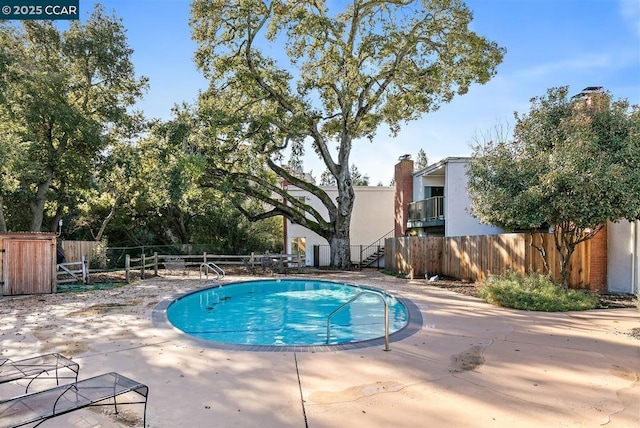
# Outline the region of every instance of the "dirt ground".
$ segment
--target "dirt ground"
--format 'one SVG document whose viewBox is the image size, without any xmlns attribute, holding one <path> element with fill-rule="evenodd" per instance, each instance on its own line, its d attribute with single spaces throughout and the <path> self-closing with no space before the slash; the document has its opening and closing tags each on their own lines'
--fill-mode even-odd
<svg viewBox="0 0 640 428">
<path fill-rule="evenodd" d="M 287 273 L 287 277 L 317 278 L 376 287 L 411 300 L 422 315 L 416 334 L 393 342 L 392 353 L 375 346 L 342 351 L 293 353 L 229 351 L 192 342 L 170 328 L 163 330 L 153 325 L 151 311 L 160 302 L 215 282 L 198 276 L 198 272 L 157 272 L 161 275 L 124 286 L 124 274 L 91 275 L 92 284 L 75 286 L 63 294 L 3 297 L 0 307 L 0 355 L 17 358 L 57 351 L 81 363 L 83 378 L 114 370 L 148 385 L 152 391 L 146 426 L 157 428 L 184 426 L 236 426 L 287 427 L 313 426 L 412 427 L 419 425 L 454 426 L 638 426 L 638 336 L 629 337 L 638 326 L 638 309 L 600 310 L 570 313 L 530 313 L 494 307 L 470 296 L 477 295 L 477 285 L 443 279 L 432 283 L 423 279 L 408 280 L 374 271 L 331 272 L 313 269 Z M 139 408 L 114 416 L 110 407 L 68 413 L 46 426 L 122 428 L 142 424 Z M 241 269 L 230 273 L 220 284 L 259 278 Z M 22 385 L 3 385 L 11 391 L 22 394 Z M 281 277 L 271 272 L 259 272 L 260 277 Z"/>
</svg>

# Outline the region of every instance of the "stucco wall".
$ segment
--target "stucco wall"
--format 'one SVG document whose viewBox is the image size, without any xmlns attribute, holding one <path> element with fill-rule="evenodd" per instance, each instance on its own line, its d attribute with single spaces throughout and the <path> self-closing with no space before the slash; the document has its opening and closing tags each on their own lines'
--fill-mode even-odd
<svg viewBox="0 0 640 428">
<path fill-rule="evenodd" d="M 394 228 L 394 202 L 395 188 L 384 186 L 358 186 L 354 188 L 356 197 L 353 211 L 350 231 L 351 245 L 369 245 L 389 232 Z M 327 241 L 314 232 L 287 220 L 287 253 L 291 252 L 291 238 L 304 236 L 306 244 L 306 257 L 308 266 L 313 264 L 313 245 L 328 245 Z M 320 212 L 328 220 L 328 212 L 316 197 L 296 188 L 290 188 L 288 193 L 295 197 L 304 196 L 310 199 L 305 201 Z M 325 191 L 334 201 L 337 196 L 337 189 L 333 187 L 324 187 Z"/>
<path fill-rule="evenodd" d="M 459 236 L 490 235 L 502 233 L 502 229 L 492 226 L 482 224 L 470 214 L 469 209 L 471 201 L 466 188 L 467 184 L 466 165 L 466 160 L 453 159 L 446 163 L 445 184 L 445 236 Z"/>
<path fill-rule="evenodd" d="M 627 221 L 621 221 L 617 223 L 609 223 L 607 227 L 608 231 L 607 262 L 607 276 L 608 290 L 613 293 L 637 293 L 640 274 L 639 258 L 640 250 L 640 240 L 637 235 L 640 231 L 640 221 L 637 221 L 633 224 Z"/>
</svg>

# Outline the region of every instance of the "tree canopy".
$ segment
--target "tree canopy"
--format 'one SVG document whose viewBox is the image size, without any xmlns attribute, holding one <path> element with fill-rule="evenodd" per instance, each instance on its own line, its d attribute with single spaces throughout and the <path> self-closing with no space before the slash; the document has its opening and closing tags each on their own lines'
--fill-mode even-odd
<svg viewBox="0 0 640 428">
<path fill-rule="evenodd" d="M 636 106 L 630 107 L 626 100 L 612 100 L 611 94 L 602 91 L 570 98 L 567 87 L 549 89 L 546 95 L 533 98 L 529 113 L 520 115 L 516 113 L 516 125 L 512 141 L 499 134 L 497 141 L 483 141 L 475 147 L 472 161 L 468 169 L 468 187 L 472 202 L 472 214 L 482 221 L 510 230 L 525 229 L 537 229 L 545 225 L 553 228 L 556 249 L 560 253 L 562 280 L 567 283 L 567 266 L 576 245 L 593 237 L 608 221 L 631 220 L 640 217 L 640 109 Z"/>
<path fill-rule="evenodd" d="M 210 81 L 209 89 L 199 99 L 197 140 L 208 166 L 202 184 L 223 187 L 229 192 L 245 195 L 261 202 L 266 209 L 249 217 L 256 220 L 282 215 L 326 238 L 331 247 L 331 267 L 350 266 L 349 231 L 354 199 L 353 180 L 349 170 L 351 149 L 357 139 L 373 139 L 377 130 L 384 124 L 395 134 L 404 122 L 414 120 L 467 91 L 473 83 L 486 83 L 495 73 L 505 50 L 468 29 L 473 15 L 461 0 L 405 1 L 355 0 L 343 9 L 329 8 L 324 1 L 195 0 L 192 5 L 193 38 L 198 44 L 196 63 Z M 302 178 L 280 165 L 285 149 L 300 155 L 308 145 L 323 162 L 338 186 L 338 197 L 334 200 L 315 184 Z M 287 198 L 285 183 L 294 185 L 315 195 L 328 211 L 328 219 L 303 202 Z"/>
<path fill-rule="evenodd" d="M 71 22 L 66 30 L 50 21 L 25 21 L 19 24 L 0 21 L 0 231 L 56 231 L 59 219 L 64 219 L 63 239 L 101 240 L 107 237 L 111 246 L 203 244 L 207 251 L 232 254 L 253 251 L 280 251 L 282 246 L 282 226 L 276 219 L 256 225 L 242 218 L 229 197 L 221 189 L 201 189 L 196 181 L 202 174 L 201 158 L 188 141 L 195 117 L 187 107 L 176 107 L 173 120 L 149 122 L 131 108 L 147 88 L 147 78 L 136 76 L 131 58 L 133 53 L 127 42 L 126 30 L 119 18 L 105 14 L 103 7 L 97 4 L 87 20 Z M 246 210 L 254 210 L 250 203 Z"/>
<path fill-rule="evenodd" d="M 418 152 L 416 161 L 414 166 L 414 170 L 417 171 L 421 170 L 425 168 L 429 165 L 429 161 L 425 151 L 421 148 Z"/>
<path fill-rule="evenodd" d="M 354 186 L 369 186 L 369 176 L 360 172 L 355 164 L 351 164 L 350 175 Z M 329 170 L 325 170 L 322 174 L 320 178 L 320 186 L 336 186 L 336 182 L 335 177 L 331 174 Z"/>
<path fill-rule="evenodd" d="M 98 154 L 109 147 L 114 140 L 131 137 L 143 123 L 141 115 L 129 110 L 147 87 L 147 78 L 136 76 L 131 60 L 132 50 L 127 44 L 126 33 L 120 19 L 105 14 L 101 6 L 97 5 L 86 23 L 71 22 L 67 30 L 62 31 L 50 21 L 24 21 L 21 27 L 0 21 L 0 137 L 6 142 L 13 142 L 19 149 L 12 152 L 5 150 L 0 154 L 8 159 L 3 168 L 11 167 L 9 184 L 1 184 L 0 192 L 8 211 L 0 216 L 0 228 L 7 230 L 3 218 L 10 222 L 14 230 L 41 231 L 44 219 L 50 222 L 44 229 L 53 230 L 67 208 L 78 202 L 79 191 L 89 185 Z"/>
</svg>

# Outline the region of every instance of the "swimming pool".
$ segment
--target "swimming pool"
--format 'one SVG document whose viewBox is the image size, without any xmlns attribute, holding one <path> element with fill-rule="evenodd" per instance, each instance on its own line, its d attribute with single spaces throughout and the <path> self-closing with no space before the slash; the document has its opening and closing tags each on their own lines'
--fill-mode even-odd
<svg viewBox="0 0 640 428">
<path fill-rule="evenodd" d="M 170 303 L 166 309 L 167 319 L 175 328 L 198 339 L 220 343 L 256 346 L 281 347 L 347 344 L 384 337 L 384 305 L 378 291 L 370 288 L 329 281 L 306 279 L 279 279 L 241 282 L 207 288 L 180 297 Z M 406 305 L 389 294 L 382 294 L 387 302 L 389 310 L 389 332 L 394 333 L 404 328 L 410 319 Z M 327 335 L 327 319 L 333 312 L 358 294 L 363 294 L 331 316 L 329 335 Z"/>
</svg>

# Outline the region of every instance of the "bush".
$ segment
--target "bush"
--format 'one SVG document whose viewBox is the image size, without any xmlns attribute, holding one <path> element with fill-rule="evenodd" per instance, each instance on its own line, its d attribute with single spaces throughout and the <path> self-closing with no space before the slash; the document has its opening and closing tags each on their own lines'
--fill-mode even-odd
<svg viewBox="0 0 640 428">
<path fill-rule="evenodd" d="M 479 290 L 480 297 L 489 303 L 504 307 L 525 310 L 555 312 L 572 311 L 593 309 L 599 307 L 599 300 L 597 296 L 580 290 L 566 290 L 552 282 L 547 276 L 537 273 L 524 277 L 516 272 L 510 272 L 505 274 L 489 277 Z"/>
</svg>

